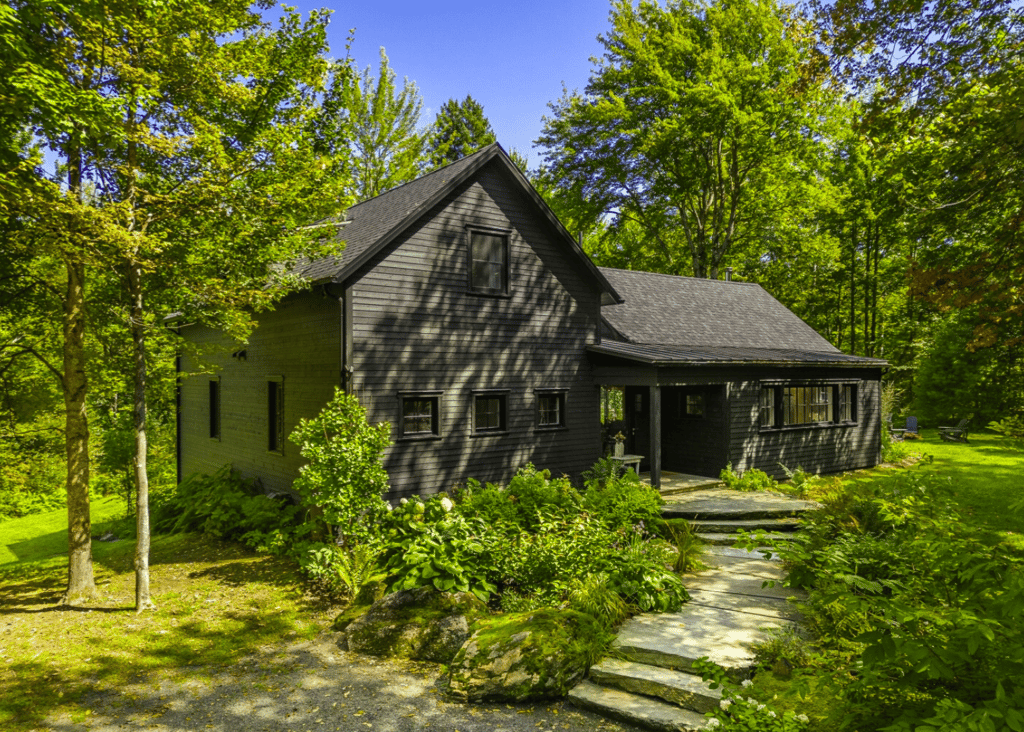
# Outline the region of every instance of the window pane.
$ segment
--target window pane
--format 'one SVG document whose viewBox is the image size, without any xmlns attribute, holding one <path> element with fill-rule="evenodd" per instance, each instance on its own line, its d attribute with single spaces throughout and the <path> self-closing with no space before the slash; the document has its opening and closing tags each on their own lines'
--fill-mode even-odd
<svg viewBox="0 0 1024 732">
<path fill-rule="evenodd" d="M 704 399 L 702 394 L 688 394 L 686 397 L 686 414 L 690 416 L 703 416 L 704 410 Z"/>
<path fill-rule="evenodd" d="M 221 421 L 220 414 L 220 383 L 216 380 L 209 380 L 209 436 L 216 439 L 220 439 L 220 425 Z"/>
<path fill-rule="evenodd" d="M 760 416 L 761 416 L 760 423 L 762 427 L 770 428 L 775 426 L 775 408 L 774 404 L 775 398 L 775 387 L 763 387 L 761 391 Z"/>
<path fill-rule="evenodd" d="M 802 386 L 798 387 L 784 387 L 783 392 L 783 425 L 794 425 L 815 424 L 831 421 L 832 407 L 832 388 L 828 386 Z"/>
<path fill-rule="evenodd" d="M 283 382 L 277 381 L 268 381 L 268 447 L 270 451 L 280 452 L 283 447 Z"/>
<path fill-rule="evenodd" d="M 563 424 L 562 419 L 562 412 L 561 405 L 562 399 L 561 395 L 543 395 L 539 397 L 539 420 L 540 426 L 560 426 Z"/>
<path fill-rule="evenodd" d="M 505 236 L 472 232 L 471 237 L 471 256 L 472 264 L 471 285 L 472 289 L 482 290 L 492 292 L 505 292 L 507 281 L 507 241 Z"/>
<path fill-rule="evenodd" d="M 498 430 L 502 429 L 502 397 L 477 397 L 475 401 L 475 427 L 477 431 L 490 430 Z"/>
<path fill-rule="evenodd" d="M 436 434 L 436 429 L 435 413 L 436 409 L 436 400 L 427 398 L 405 398 L 403 402 L 403 435 Z"/>
</svg>

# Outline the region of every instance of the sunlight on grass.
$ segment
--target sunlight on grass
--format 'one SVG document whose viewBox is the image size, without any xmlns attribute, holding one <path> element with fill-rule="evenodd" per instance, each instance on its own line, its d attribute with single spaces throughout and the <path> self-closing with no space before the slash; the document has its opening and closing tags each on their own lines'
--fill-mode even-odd
<svg viewBox="0 0 1024 732">
<path fill-rule="evenodd" d="M 327 623 L 298 588 L 302 586 L 293 565 L 269 556 L 255 556 L 238 546 L 195 535 L 154 537 L 150 574 L 157 610 L 137 616 L 134 611 L 133 541 L 99 544 L 94 571 L 104 599 L 90 607 L 73 609 L 56 606 L 67 577 L 63 557 L 0 566 L 0 730 L 26 730 L 40 727 L 48 715 L 58 710 L 74 713 L 76 702 L 87 692 L 118 688 L 141 680 L 206 678 L 266 646 L 316 636 Z"/>
<path fill-rule="evenodd" d="M 0 566 L 16 562 L 29 562 L 56 556 L 66 556 L 68 551 L 67 536 L 68 517 L 66 507 L 55 511 L 0 522 Z M 116 497 L 106 497 L 93 500 L 89 506 L 94 529 L 103 522 L 124 515 L 125 507 L 124 500 Z"/>
</svg>

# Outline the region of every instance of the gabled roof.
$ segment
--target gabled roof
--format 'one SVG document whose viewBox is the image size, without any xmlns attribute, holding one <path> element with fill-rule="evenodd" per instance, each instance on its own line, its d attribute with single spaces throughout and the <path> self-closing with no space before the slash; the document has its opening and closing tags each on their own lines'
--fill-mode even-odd
<svg viewBox="0 0 1024 732">
<path fill-rule="evenodd" d="M 771 363 L 778 364 L 826 364 L 856 366 L 884 366 L 886 361 L 845 355 L 757 284 L 694 278 L 652 273 L 601 268 L 601 272 L 623 298 L 622 304 L 602 308 L 602 318 L 618 340 L 606 340 L 589 350 L 649 364 Z"/>
<path fill-rule="evenodd" d="M 510 172 L 524 194 L 536 204 L 539 214 L 548 220 L 570 251 L 603 292 L 603 302 L 612 303 L 622 300 L 613 288 L 498 143 L 494 143 L 460 160 L 349 208 L 345 214 L 345 223 L 338 237 L 346 242 L 342 254 L 313 261 L 298 268 L 297 274 L 315 283 L 344 281 L 454 190 L 492 161 L 504 166 Z"/>
</svg>

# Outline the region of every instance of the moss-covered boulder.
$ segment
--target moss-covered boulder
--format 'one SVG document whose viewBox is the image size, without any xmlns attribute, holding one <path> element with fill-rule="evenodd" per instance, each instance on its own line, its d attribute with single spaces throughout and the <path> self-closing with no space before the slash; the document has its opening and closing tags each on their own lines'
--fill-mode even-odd
<svg viewBox="0 0 1024 732">
<path fill-rule="evenodd" d="M 390 594 L 373 603 L 366 612 L 348 624 L 345 631 L 348 650 L 375 656 L 407 658 L 417 660 L 449 663 L 469 636 L 469 625 L 486 612 L 486 606 L 471 593 L 441 593 L 430 587 L 422 587 Z"/>
<path fill-rule="evenodd" d="M 464 701 L 523 701 L 564 697 L 573 686 L 580 681 L 590 666 L 603 651 L 612 638 L 590 615 L 570 610 L 545 609 L 539 611 L 492 616 L 479 621 L 473 634 L 451 662 L 449 692 L 454 698 Z"/>
</svg>

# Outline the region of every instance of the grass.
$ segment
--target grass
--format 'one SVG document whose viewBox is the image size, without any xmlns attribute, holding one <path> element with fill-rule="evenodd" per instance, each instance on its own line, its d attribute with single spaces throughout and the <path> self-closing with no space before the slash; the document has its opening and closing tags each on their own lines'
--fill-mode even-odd
<svg viewBox="0 0 1024 732">
<path fill-rule="evenodd" d="M 5 549 L 19 560 L 0 564 L 0 729 L 21 732 L 45 728 L 47 716 L 60 710 L 81 721 L 88 712 L 81 700 L 90 693 L 120 689 L 132 683 L 200 679 L 218 672 L 267 646 L 316 636 L 327 624 L 324 609 L 302 593 L 302 582 L 292 564 L 272 557 L 255 555 L 239 546 L 196 535 L 157 536 L 153 540 L 151 555 L 151 587 L 157 610 L 137 615 L 134 611 L 133 541 L 94 542 L 94 574 L 103 599 L 85 608 L 67 608 L 56 605 L 66 584 L 66 560 L 58 538 L 65 531 L 66 515 L 61 511 L 0 523 Z M 94 517 L 111 508 L 116 515 L 122 506 L 96 502 Z"/>
<path fill-rule="evenodd" d="M 954 443 L 940 440 L 937 430 L 922 430 L 922 439 L 911 443 L 914 449 L 924 454 L 926 459 L 913 468 L 925 474 L 948 480 L 952 489 L 952 495 L 966 516 L 978 527 L 990 531 L 994 540 L 1003 541 L 1020 550 L 1024 550 L 1024 510 L 1011 510 L 1012 505 L 1024 499 L 1024 481 L 1021 474 L 1024 467 L 1024 446 L 1019 442 L 1001 435 L 985 432 L 969 435 L 969 443 Z M 851 474 L 847 479 L 859 482 L 877 480 L 890 473 L 892 469 L 877 469 Z"/>
<path fill-rule="evenodd" d="M 67 532 L 67 509 L 63 508 L 55 511 L 4 521 L 0 533 L 0 566 L 15 562 L 31 562 L 52 557 L 66 556 L 68 551 Z M 111 520 L 124 514 L 124 500 L 113 496 L 91 501 L 90 511 L 95 533 Z M 94 551 L 100 548 L 94 543 Z"/>
</svg>

